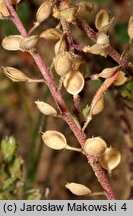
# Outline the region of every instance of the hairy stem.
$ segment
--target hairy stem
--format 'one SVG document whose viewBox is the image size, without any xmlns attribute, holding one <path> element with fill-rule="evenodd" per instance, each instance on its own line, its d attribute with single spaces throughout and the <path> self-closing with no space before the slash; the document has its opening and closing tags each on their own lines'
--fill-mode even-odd
<svg viewBox="0 0 133 216">
<path fill-rule="evenodd" d="M 62 98 L 60 91 L 58 91 L 52 76 L 50 72 L 46 67 L 41 57 L 38 53 L 32 52 L 30 52 L 30 53 L 35 61 L 43 76 L 55 101 L 61 113 L 62 114 L 63 114 L 65 120 L 74 134 L 78 140 L 81 146 L 83 148 L 86 138 L 85 134 L 80 130 L 74 121 L 63 99 Z M 104 188 L 107 199 L 113 200 L 116 199 L 115 195 L 113 191 L 107 178 L 106 177 L 104 172 L 93 156 L 86 154 L 86 155 L 88 162 L 91 166 L 94 171 L 97 178 L 103 188 Z M 16 13 L 16 12 L 10 4 L 8 0 L 4 0 L 5 4 L 6 4 L 9 11 L 11 13 L 12 19 L 17 28 L 22 36 L 26 37 L 28 35 L 23 25 L 19 19 Z"/>
<path fill-rule="evenodd" d="M 126 69 L 127 73 L 131 76 L 133 76 L 133 65 L 129 62 L 128 62 L 126 58 L 123 57 L 122 59 L 121 56 L 112 46 L 109 46 L 108 49 L 108 55 L 113 59 L 122 67 Z M 97 38 L 97 33 L 89 26 L 84 22 L 81 21 L 77 19 L 76 22 L 76 23 L 79 27 L 80 29 L 84 31 L 89 38 L 93 41 L 96 42 Z"/>
</svg>

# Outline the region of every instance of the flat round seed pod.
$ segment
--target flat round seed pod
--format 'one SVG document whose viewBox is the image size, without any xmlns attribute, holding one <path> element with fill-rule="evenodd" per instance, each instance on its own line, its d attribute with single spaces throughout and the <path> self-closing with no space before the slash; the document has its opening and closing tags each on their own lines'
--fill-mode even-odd
<svg viewBox="0 0 133 216">
<path fill-rule="evenodd" d="M 75 95 L 79 94 L 82 90 L 84 86 L 85 80 L 84 82 L 84 78 L 81 72 L 79 71 L 71 71 L 67 73 L 64 79 L 63 83 L 65 88 L 66 88 L 67 92 L 68 92 L 73 95 Z"/>
<path fill-rule="evenodd" d="M 47 132 L 43 133 L 42 138 L 45 144 L 49 147 L 56 150 L 61 150 L 66 148 L 67 144 L 67 142 L 65 136 L 61 133 L 57 131 L 53 130 L 48 130 L 50 131 L 45 131 Z"/>
<path fill-rule="evenodd" d="M 124 72 L 120 71 L 120 74 L 119 74 L 117 79 L 114 83 L 115 86 L 119 86 L 124 84 L 127 80 L 127 77 L 126 77 Z"/>
<path fill-rule="evenodd" d="M 44 3 L 42 3 L 40 7 L 38 9 L 36 15 L 36 19 L 38 23 L 40 23 L 47 19 L 50 15 L 52 11 L 52 1 L 50 0 L 45 0 Z"/>
<path fill-rule="evenodd" d="M 109 147 L 111 148 L 107 148 L 102 156 L 100 157 L 99 162 L 101 166 L 105 169 L 110 171 L 117 167 L 119 164 L 121 160 L 121 155 L 119 151 L 120 150 L 118 150 L 115 148 Z"/>
<path fill-rule="evenodd" d="M 2 47 L 7 50 L 15 51 L 16 50 L 20 50 L 20 47 L 19 47 L 21 40 L 22 42 L 23 37 L 19 35 L 11 35 L 7 37 L 5 37 L 2 41 Z"/>
<path fill-rule="evenodd" d="M 93 138 L 88 138 L 85 143 L 84 146 L 84 148 L 85 152 L 89 154 L 94 156 L 98 156 L 102 155 L 105 151 L 107 147 L 107 145 L 105 141 L 100 137 L 95 137 Z"/>
<path fill-rule="evenodd" d="M 97 29 L 97 30 L 102 31 L 103 28 L 109 24 L 110 20 L 109 14 L 108 13 L 105 9 L 101 9 L 97 14 L 96 16 L 95 25 Z"/>
<path fill-rule="evenodd" d="M 101 112 L 104 108 L 104 96 L 102 95 L 97 101 L 93 107 L 92 110 L 92 114 L 95 115 Z"/>
<path fill-rule="evenodd" d="M 91 190 L 87 187 L 86 186 L 81 184 L 75 183 L 71 182 L 73 183 L 68 183 L 64 186 L 68 189 L 74 194 L 78 196 L 83 196 L 84 195 L 91 194 Z"/>
<path fill-rule="evenodd" d="M 41 113 L 43 113 L 45 115 L 52 115 L 56 116 L 57 112 L 52 106 L 44 102 L 40 101 L 35 101 L 36 104 Z"/>
<path fill-rule="evenodd" d="M 29 78 L 21 71 L 15 68 L 11 67 L 3 67 L 3 71 L 6 76 L 9 77 L 12 81 L 17 82 L 25 82 L 29 81 Z"/>
<path fill-rule="evenodd" d="M 56 42 L 54 49 L 55 53 L 55 55 L 59 55 L 57 54 L 64 52 L 66 49 L 66 44 L 65 40 L 61 38 L 60 40 Z"/>
<path fill-rule="evenodd" d="M 59 55 L 55 57 L 54 62 L 55 69 L 56 73 L 60 76 L 63 76 L 67 73 L 72 69 L 72 63 L 73 65 L 72 61 L 72 57 L 70 53 L 66 51 L 59 54 Z"/>
</svg>

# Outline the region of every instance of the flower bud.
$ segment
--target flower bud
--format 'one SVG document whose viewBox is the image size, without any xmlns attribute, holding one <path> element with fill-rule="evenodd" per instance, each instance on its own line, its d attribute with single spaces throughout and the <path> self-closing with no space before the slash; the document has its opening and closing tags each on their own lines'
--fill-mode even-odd
<svg viewBox="0 0 133 216">
<path fill-rule="evenodd" d="M 107 147 L 107 145 L 105 141 L 100 137 L 94 137 L 92 138 L 88 138 L 85 143 L 84 146 L 84 148 L 85 152 L 89 154 L 94 156 L 98 156 L 102 155 L 105 151 Z"/>
<path fill-rule="evenodd" d="M 121 86 L 122 85 L 128 80 L 127 77 L 126 77 L 124 72 L 122 71 L 120 71 L 120 72 L 117 79 L 114 83 L 115 86 Z"/>
<path fill-rule="evenodd" d="M 2 46 L 4 49 L 13 51 L 14 50 L 20 50 L 20 47 L 19 47 L 21 40 L 22 42 L 23 37 L 19 35 L 11 35 L 7 37 L 5 37 L 2 41 Z"/>
<path fill-rule="evenodd" d="M 84 78 L 81 72 L 79 71 L 71 71 L 67 73 L 63 81 L 64 87 L 66 88 L 67 92 L 73 95 L 78 95 L 82 90 L 84 86 L 85 80 L 84 82 Z"/>
<path fill-rule="evenodd" d="M 119 164 L 121 160 L 121 155 L 118 149 L 110 147 L 108 148 L 107 148 L 102 156 L 100 157 L 99 162 L 102 167 L 107 170 L 110 171 L 117 167 Z"/>
<path fill-rule="evenodd" d="M 110 41 L 109 43 L 109 38 L 104 32 L 100 32 L 97 38 L 97 44 L 105 45 L 109 45 Z"/>
<path fill-rule="evenodd" d="M 54 28 L 50 28 L 52 29 L 48 29 L 44 31 L 40 34 L 40 38 L 44 38 L 45 40 L 56 41 L 60 39 L 62 35 L 62 31 L 58 29 Z"/>
<path fill-rule="evenodd" d="M 91 109 L 93 115 L 95 115 L 101 112 L 104 108 L 104 96 L 102 95 L 97 101 L 93 107 Z"/>
<path fill-rule="evenodd" d="M 63 76 L 72 69 L 72 57 L 70 53 L 66 51 L 64 52 L 63 52 L 56 56 L 54 60 L 54 64 L 56 72 L 59 76 Z"/>
<path fill-rule="evenodd" d="M 38 41 L 38 35 L 31 35 L 33 36 L 29 36 L 25 38 L 24 37 L 20 43 L 20 45 L 19 45 L 22 50 L 30 50 L 36 46 Z"/>
<path fill-rule="evenodd" d="M 0 19 L 2 19 L 4 17 L 10 16 L 10 14 L 4 2 L 2 0 L 0 3 Z"/>
<path fill-rule="evenodd" d="M 98 74 L 98 77 L 105 78 L 105 79 L 110 77 L 121 67 L 117 66 L 116 67 L 110 68 L 105 68 L 102 72 Z"/>
<path fill-rule="evenodd" d="M 39 24 L 40 23 L 47 19 L 50 15 L 52 11 L 52 1 L 50 0 L 45 0 L 44 3 L 43 2 L 37 11 L 36 15 L 36 19 Z"/>
<path fill-rule="evenodd" d="M 29 78 L 21 71 L 15 68 L 11 67 L 3 67 L 3 71 L 5 75 L 11 79 L 12 81 L 17 82 L 26 82 L 30 80 L 30 78 Z"/>
<path fill-rule="evenodd" d="M 52 130 L 48 130 L 50 131 L 45 131 L 47 132 L 43 133 L 42 138 L 45 144 L 49 147 L 56 150 L 61 150 L 66 148 L 67 144 L 67 142 L 65 136 L 61 133 L 57 131 Z"/>
<path fill-rule="evenodd" d="M 68 183 L 64 186 L 68 189 L 74 194 L 78 196 L 82 196 L 86 195 L 91 194 L 91 190 L 87 187 L 86 186 L 81 184 L 75 183 L 71 182 L 73 183 Z"/>
<path fill-rule="evenodd" d="M 107 49 L 108 45 L 94 44 L 94 45 L 90 47 L 91 46 L 85 46 L 83 50 L 84 52 L 88 52 L 96 55 L 100 55 L 106 57 L 107 57 L 108 51 Z"/>
<path fill-rule="evenodd" d="M 35 101 L 35 103 L 42 114 L 43 113 L 45 115 L 51 115 L 56 116 L 57 115 L 57 111 L 50 105 L 41 101 Z"/>
<path fill-rule="evenodd" d="M 11 137 L 8 138 L 8 137 L 2 140 L 1 147 L 1 148 L 3 155 L 4 159 L 6 162 L 10 162 L 12 159 L 14 155 L 16 148 L 17 144 L 16 143 L 16 139 L 15 141 L 14 137 L 11 136 Z"/>
<path fill-rule="evenodd" d="M 60 40 L 56 42 L 54 49 L 55 51 L 55 55 L 59 55 L 57 54 L 64 52 L 66 49 L 66 43 L 64 38 L 62 36 Z"/>
<path fill-rule="evenodd" d="M 128 27 L 128 34 L 131 42 L 132 41 L 133 43 L 133 16 L 131 16 L 129 20 Z"/>
</svg>

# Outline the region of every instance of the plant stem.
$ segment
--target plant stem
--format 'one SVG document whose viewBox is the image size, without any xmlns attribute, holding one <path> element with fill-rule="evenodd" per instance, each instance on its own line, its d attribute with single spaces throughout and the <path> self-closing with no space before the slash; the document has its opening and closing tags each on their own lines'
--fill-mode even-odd
<svg viewBox="0 0 133 216">
<path fill-rule="evenodd" d="M 126 69 L 127 73 L 131 76 L 133 76 L 133 66 L 130 61 L 129 63 L 126 58 L 123 57 L 122 59 L 121 56 L 111 45 L 108 48 L 108 55 L 113 59 L 122 67 Z M 97 33 L 89 26 L 84 22 L 79 20 L 78 18 L 75 23 L 79 26 L 80 29 L 84 31 L 89 38 L 93 41 L 96 42 L 97 37 Z"/>
<path fill-rule="evenodd" d="M 61 94 L 58 90 L 56 86 L 52 76 L 50 72 L 46 67 L 42 59 L 39 54 L 34 52 L 30 52 L 30 53 L 35 61 L 43 76 L 55 101 L 60 111 L 64 116 L 65 121 L 66 121 L 70 128 L 71 129 L 78 140 L 81 146 L 83 148 L 86 138 L 85 134 L 81 131 L 75 123 L 65 103 L 62 98 Z M 88 160 L 88 162 L 91 166 L 94 171 L 95 174 L 102 187 L 104 188 L 107 199 L 113 200 L 116 199 L 115 195 L 106 176 L 104 172 L 100 166 L 99 163 L 97 163 L 94 157 L 88 154 L 86 154 L 86 156 Z M 21 21 L 18 21 L 19 19 L 16 13 L 16 12 L 10 4 L 8 0 L 4 0 L 5 3 L 7 7 L 13 18 L 12 19 L 14 23 L 18 29 L 20 33 L 24 37 L 28 35 Z"/>
</svg>

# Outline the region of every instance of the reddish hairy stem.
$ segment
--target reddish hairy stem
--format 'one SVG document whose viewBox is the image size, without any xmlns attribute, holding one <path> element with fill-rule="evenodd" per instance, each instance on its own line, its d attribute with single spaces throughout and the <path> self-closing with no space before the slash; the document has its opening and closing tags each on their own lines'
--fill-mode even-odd
<svg viewBox="0 0 133 216">
<path fill-rule="evenodd" d="M 71 115 L 63 100 L 61 95 L 56 86 L 52 76 L 50 72 L 46 67 L 39 54 L 34 52 L 30 52 L 35 61 L 43 76 L 46 82 L 55 101 L 60 111 L 63 115 L 65 120 L 71 129 L 81 145 L 83 148 L 86 138 L 85 134 L 80 130 L 73 120 Z M 107 199 L 113 200 L 116 199 L 115 195 L 106 177 L 104 172 L 93 156 L 86 154 L 87 160 L 88 158 L 88 163 L 90 164 L 96 175 L 98 180 L 103 188 L 104 188 Z M 6 4 L 8 9 L 12 16 L 12 19 L 17 28 L 22 36 L 26 37 L 28 35 L 23 25 L 17 16 L 16 12 L 10 4 L 8 0 L 4 0 L 5 4 Z"/>
<path fill-rule="evenodd" d="M 133 76 L 133 65 L 129 62 L 128 62 L 126 58 L 123 57 L 122 59 L 121 56 L 113 47 L 109 46 L 108 49 L 108 55 L 118 63 L 121 67 L 125 68 L 129 75 L 132 76 Z M 84 31 L 89 38 L 93 41 L 96 42 L 97 37 L 97 33 L 89 26 L 84 22 L 81 21 L 77 19 L 76 22 L 76 23 L 79 27 L 80 29 Z"/>
</svg>

